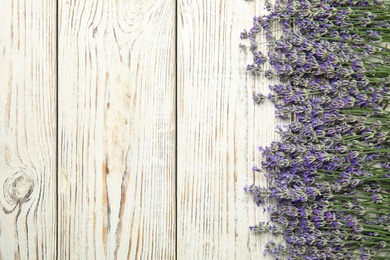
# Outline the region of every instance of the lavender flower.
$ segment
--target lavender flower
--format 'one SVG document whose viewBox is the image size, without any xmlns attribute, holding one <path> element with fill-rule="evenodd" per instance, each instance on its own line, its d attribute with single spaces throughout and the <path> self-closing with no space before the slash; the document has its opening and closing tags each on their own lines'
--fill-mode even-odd
<svg viewBox="0 0 390 260">
<path fill-rule="evenodd" d="M 263 73 L 266 61 L 273 67 L 264 71 L 266 78 L 278 78 L 282 84 L 271 85 L 268 99 L 275 104 L 275 117 L 295 119 L 289 126 L 276 128 L 281 138 L 261 150 L 264 160 L 261 164 L 269 183 L 269 187 L 247 186 L 246 191 L 250 193 L 258 205 L 263 205 L 269 198 L 277 202 L 271 207 L 267 207 L 273 224 L 264 223 L 251 227 L 253 231 L 270 232 L 274 234 L 283 234 L 285 246 L 280 247 L 272 241 L 266 244 L 266 252 L 278 258 L 287 256 L 293 259 L 361 259 L 390 258 L 389 253 L 385 250 L 389 243 L 390 227 L 390 150 L 389 113 L 386 109 L 390 99 L 390 51 L 385 44 L 390 42 L 390 1 L 337 1 L 331 0 L 323 1 L 289 0 L 276 2 L 273 9 L 267 1 L 266 6 L 270 13 L 261 17 L 255 17 L 253 26 L 248 32 L 244 31 L 241 37 L 250 41 L 249 49 L 253 55 L 253 63 L 248 66 L 248 70 L 255 74 Z M 265 36 L 268 48 L 267 57 L 259 50 L 257 41 Z M 282 27 L 283 37 L 276 38 L 271 30 L 276 22 Z M 266 96 L 259 94 L 253 98 L 261 104 Z M 257 167 L 253 172 L 260 172 Z"/>
</svg>

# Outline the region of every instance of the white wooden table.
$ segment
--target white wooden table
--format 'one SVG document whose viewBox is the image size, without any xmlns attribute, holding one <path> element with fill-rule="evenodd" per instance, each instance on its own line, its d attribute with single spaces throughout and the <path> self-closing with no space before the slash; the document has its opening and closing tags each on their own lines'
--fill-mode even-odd
<svg viewBox="0 0 390 260">
<path fill-rule="evenodd" d="M 273 104 L 255 105 L 252 99 L 252 90 L 267 92 L 269 82 L 247 74 L 245 68 L 251 58 L 239 49 L 241 29 L 251 27 L 253 16 L 264 12 L 262 1 L 226 0 L 109 0 L 57 0 L 1 0 L 0 55 L 0 201 L 0 259 L 263 259 L 263 246 L 269 237 L 252 235 L 247 227 L 268 218 L 242 189 L 247 183 L 265 183 L 264 177 L 251 173 L 251 168 L 262 161 L 256 147 L 269 144 L 275 137 L 274 126 L 279 123 L 274 117 Z"/>
</svg>

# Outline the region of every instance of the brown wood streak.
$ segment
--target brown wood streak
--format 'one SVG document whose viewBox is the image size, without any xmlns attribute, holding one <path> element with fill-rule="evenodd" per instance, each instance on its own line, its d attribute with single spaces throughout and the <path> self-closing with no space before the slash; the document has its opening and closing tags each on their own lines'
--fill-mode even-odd
<svg viewBox="0 0 390 260">
<path fill-rule="evenodd" d="M 109 172 L 106 162 L 106 160 L 104 160 L 102 166 L 102 184 L 104 188 L 102 198 L 102 209 L 106 209 L 108 211 L 109 206 L 108 203 L 107 186 L 107 182 L 106 177 Z M 102 212 L 103 218 L 102 234 L 103 244 L 106 245 L 107 245 L 107 236 L 108 232 L 107 225 L 107 216 L 110 214 Z M 104 250 L 105 255 L 107 255 L 107 248 L 105 245 Z"/>
<path fill-rule="evenodd" d="M 60 137 L 59 166 L 68 176 L 59 180 L 60 193 L 59 198 L 60 230 L 71 229 L 68 236 L 64 233 L 59 235 L 60 258 L 75 258 L 88 259 L 97 256 L 108 259 L 122 259 L 159 258 L 164 255 L 171 259 L 176 255 L 171 246 L 175 241 L 174 233 L 168 232 L 174 228 L 174 219 L 155 219 L 160 215 L 164 216 L 173 210 L 174 198 L 168 189 L 172 189 L 175 175 L 174 168 L 174 118 L 175 74 L 172 64 L 174 60 L 174 1 L 153 0 L 141 1 L 81 1 L 62 2 L 59 8 L 60 23 L 59 64 L 59 121 Z M 167 205 L 160 212 L 158 205 Z"/>
<path fill-rule="evenodd" d="M 2 27 L 0 35 L 0 146 L 0 187 L 2 187 L 0 194 L 0 259 L 55 258 L 56 219 L 55 210 L 56 177 L 55 173 L 56 151 L 56 71 L 55 58 L 56 48 L 55 43 L 56 1 L 27 1 L 13 0 L 3 2 L 0 11 L 0 16 L 2 20 Z"/>
<path fill-rule="evenodd" d="M 121 189 L 121 194 L 122 194 L 120 207 L 121 206 L 119 219 L 122 221 L 119 221 L 116 233 L 117 233 L 117 245 L 115 249 L 115 256 L 116 260 L 118 258 L 119 242 L 121 239 L 125 230 L 123 230 L 123 221 L 125 221 L 124 215 L 126 208 L 125 209 L 126 201 L 126 195 L 128 194 L 127 189 L 130 179 L 130 175 L 127 169 L 126 167 L 124 174 L 123 175 L 123 179 Z"/>
</svg>

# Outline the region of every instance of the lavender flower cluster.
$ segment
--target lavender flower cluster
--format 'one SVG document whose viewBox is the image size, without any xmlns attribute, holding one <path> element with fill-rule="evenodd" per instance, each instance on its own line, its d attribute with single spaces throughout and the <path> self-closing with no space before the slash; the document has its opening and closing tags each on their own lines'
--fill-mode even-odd
<svg viewBox="0 0 390 260">
<path fill-rule="evenodd" d="M 261 103 L 267 99 L 275 103 L 276 117 L 293 119 L 291 124 L 277 127 L 281 141 L 274 141 L 267 148 L 259 147 L 264 159 L 260 168 L 254 167 L 254 172 L 264 172 L 269 181 L 269 186 L 261 187 L 253 184 L 244 188 L 252 195 L 257 206 L 263 205 L 270 200 L 275 202 L 266 207 L 270 215 L 270 223 L 263 222 L 249 228 L 255 232 L 267 232 L 284 237 L 283 242 L 268 241 L 265 251 L 278 259 L 390 259 L 390 112 L 386 109 L 390 99 L 390 48 L 386 47 L 390 39 L 390 0 L 278 0 L 273 6 L 266 1 L 267 15 L 254 17 L 252 29 L 241 32 L 241 39 L 249 39 L 249 44 L 240 46 L 253 54 L 253 62 L 246 69 L 254 74 L 264 73 L 267 78 L 277 77 L 281 83 L 270 86 L 271 93 L 267 96 L 259 93 L 253 96 L 256 102 Z M 266 38 L 268 53 L 261 53 L 260 46 L 262 37 Z M 279 25 L 283 35 L 277 38 L 272 30 L 273 25 Z M 264 70 L 266 62 L 270 64 L 273 69 Z"/>
</svg>

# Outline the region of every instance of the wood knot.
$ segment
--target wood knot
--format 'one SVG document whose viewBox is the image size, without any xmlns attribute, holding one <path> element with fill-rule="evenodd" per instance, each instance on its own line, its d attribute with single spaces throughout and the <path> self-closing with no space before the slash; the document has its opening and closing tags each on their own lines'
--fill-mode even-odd
<svg viewBox="0 0 390 260">
<path fill-rule="evenodd" d="M 28 201 L 33 191 L 34 187 L 34 181 L 32 177 L 27 172 L 23 171 L 19 171 L 12 176 L 7 178 L 4 184 L 4 192 L 5 198 L 9 204 L 20 204 Z"/>
</svg>

